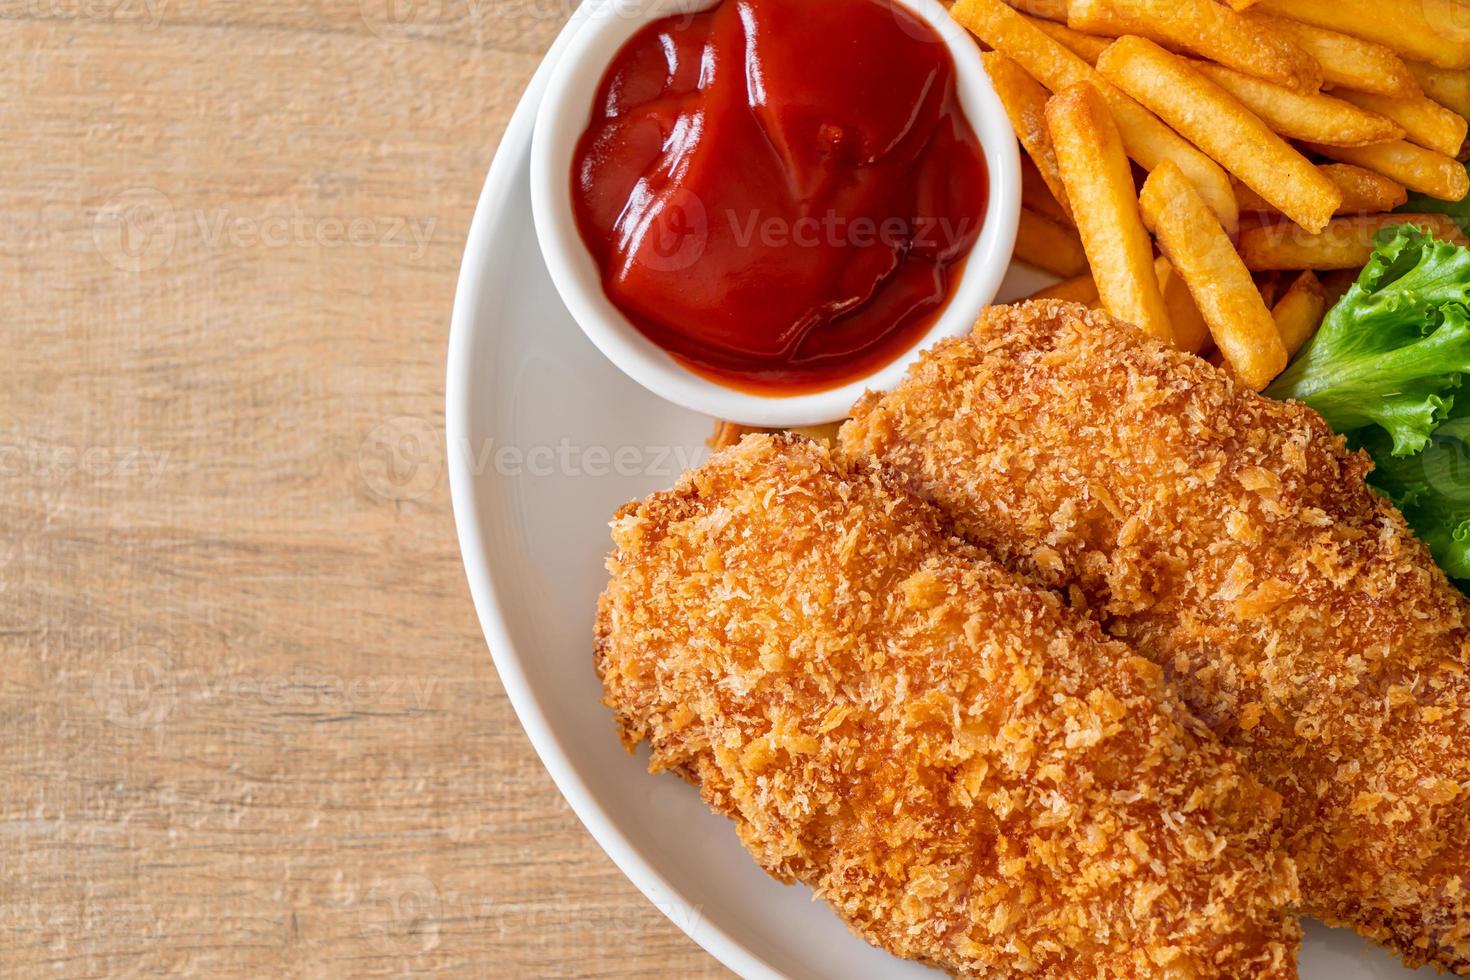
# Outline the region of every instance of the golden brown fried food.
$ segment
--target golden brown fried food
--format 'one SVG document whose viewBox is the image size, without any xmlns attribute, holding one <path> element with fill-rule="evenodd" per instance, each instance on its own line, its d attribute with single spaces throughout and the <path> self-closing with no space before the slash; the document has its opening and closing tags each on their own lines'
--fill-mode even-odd
<svg viewBox="0 0 1470 980">
<path fill-rule="evenodd" d="M 1299 927 L 1282 909 L 1295 898 L 1294 868 L 1275 848 L 1279 797 L 1261 788 L 1164 687 L 1161 672 L 1043 590 L 1025 583 L 951 535 L 937 510 L 865 466 L 835 462 L 824 447 L 797 437 L 753 434 L 645 502 L 626 506 L 615 519 L 611 580 L 597 611 L 596 663 L 626 746 L 650 742 L 653 770 L 675 770 L 698 785 L 707 803 L 736 822 L 740 837 L 762 867 L 780 880 L 806 882 L 864 938 L 883 949 L 970 977 L 1291 977 Z"/>
<path fill-rule="evenodd" d="M 972 336 L 935 347 L 891 395 L 866 397 L 839 437 L 843 451 L 881 460 L 946 509 L 964 535 L 990 550 L 1003 563 L 1065 591 L 1110 631 L 1165 668 L 1185 701 L 1285 799 L 1288 844 L 1299 865 L 1306 911 L 1391 945 L 1407 960 L 1470 973 L 1470 699 L 1467 606 L 1393 507 L 1364 485 L 1368 456 L 1349 452 L 1318 415 L 1303 406 L 1261 398 L 1197 358 L 1180 353 L 1101 313 L 1053 301 L 987 310 Z"/>
</svg>

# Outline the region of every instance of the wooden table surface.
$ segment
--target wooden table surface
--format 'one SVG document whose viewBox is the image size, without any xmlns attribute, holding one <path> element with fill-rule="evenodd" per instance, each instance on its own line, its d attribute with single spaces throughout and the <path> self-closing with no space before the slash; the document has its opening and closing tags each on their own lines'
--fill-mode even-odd
<svg viewBox="0 0 1470 980">
<path fill-rule="evenodd" d="M 401 436 L 442 431 L 444 359 L 453 288 L 471 214 L 498 136 L 572 0 L 18 0 L 0 3 L 0 286 L 0 720 L 0 974 L 19 976 L 322 976 L 432 974 L 498 977 L 713 976 L 724 972 L 643 900 L 581 828 L 534 757 L 492 671 L 458 558 L 441 457 L 401 460 Z"/>
</svg>

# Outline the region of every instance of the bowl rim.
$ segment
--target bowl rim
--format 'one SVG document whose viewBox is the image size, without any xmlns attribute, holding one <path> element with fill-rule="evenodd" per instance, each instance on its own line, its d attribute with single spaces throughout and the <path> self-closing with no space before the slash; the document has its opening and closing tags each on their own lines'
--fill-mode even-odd
<svg viewBox="0 0 1470 980">
<path fill-rule="evenodd" d="M 535 119 L 531 150 L 531 199 L 536 234 L 557 292 L 581 330 L 614 365 L 643 387 L 670 402 L 710 416 L 755 426 L 813 425 L 843 419 L 864 391 L 892 388 L 921 353 L 939 339 L 967 334 L 983 307 L 994 299 L 1012 259 L 1020 214 L 1020 162 L 1015 131 L 985 72 L 978 46 L 937 0 L 886 0 L 925 20 L 937 33 L 953 58 L 960 104 L 981 145 L 989 176 L 985 220 L 944 310 L 907 351 L 865 376 L 824 391 L 792 395 L 766 394 L 729 388 L 689 370 L 632 325 L 603 292 L 599 268 L 583 243 L 572 208 L 570 177 L 576 145 L 591 118 L 595 93 L 613 56 L 635 32 L 659 17 L 708 9 L 716 0 L 590 0 L 552 68 Z"/>
</svg>

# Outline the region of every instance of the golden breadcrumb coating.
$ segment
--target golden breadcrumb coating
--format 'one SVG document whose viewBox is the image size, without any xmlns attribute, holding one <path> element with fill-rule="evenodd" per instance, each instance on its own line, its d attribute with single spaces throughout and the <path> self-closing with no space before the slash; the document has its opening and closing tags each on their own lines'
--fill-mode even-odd
<svg viewBox="0 0 1470 980">
<path fill-rule="evenodd" d="M 1367 455 L 1348 452 L 1315 411 L 1260 397 L 1195 357 L 1180 353 L 1101 313 L 1053 301 L 989 309 L 971 336 L 935 347 L 891 395 L 865 397 L 839 438 L 845 452 L 880 459 L 949 513 L 960 532 L 1009 567 L 1065 591 L 1115 635 L 1166 669 L 1185 702 L 1230 745 L 1242 751 L 1255 775 L 1284 795 L 1289 849 L 1298 862 L 1306 911 L 1393 946 L 1412 965 L 1429 962 L 1470 976 L 1470 759 L 1467 606 L 1393 507 L 1365 485 Z"/>
<path fill-rule="evenodd" d="M 804 881 L 873 945 L 969 977 L 1294 977 L 1298 925 L 1285 910 L 1296 898 L 1294 867 L 1279 851 L 1279 796 L 1260 787 L 1164 686 L 1162 672 L 1044 590 L 1025 584 L 952 535 L 936 510 L 865 465 L 836 463 L 825 448 L 797 436 L 752 435 L 681 479 L 676 487 L 619 511 L 596 628 L 596 665 L 626 746 L 650 742 L 653 771 L 673 769 L 697 784 L 709 805 L 734 820 L 742 840 L 764 869 L 782 881 Z"/>
</svg>

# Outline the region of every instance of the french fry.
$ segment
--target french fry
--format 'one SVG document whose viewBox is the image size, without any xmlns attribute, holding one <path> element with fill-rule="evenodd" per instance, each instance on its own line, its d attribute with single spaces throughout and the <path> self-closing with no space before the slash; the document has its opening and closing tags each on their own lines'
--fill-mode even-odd
<svg viewBox="0 0 1470 980">
<path fill-rule="evenodd" d="M 1402 128 L 1408 141 L 1449 156 L 1458 156 L 1467 134 L 1467 123 L 1464 117 L 1426 97 L 1401 99 L 1360 92 L 1342 91 L 1340 97 L 1358 107 L 1391 119 Z M 1325 143 L 1338 143 L 1339 141 L 1307 136 L 1303 138 Z"/>
<path fill-rule="evenodd" d="M 1050 220 L 1024 206 L 1021 210 L 1014 255 L 1018 260 L 1063 278 L 1074 277 L 1088 271 L 1088 261 L 1081 242 L 1073 230 Z"/>
<path fill-rule="evenodd" d="M 1325 85 L 1390 96 L 1407 98 L 1422 94 L 1418 83 L 1406 62 L 1392 49 L 1377 43 L 1319 27 L 1254 11 L 1247 16 L 1252 20 L 1289 38 L 1319 62 Z"/>
<path fill-rule="evenodd" d="M 1072 29 L 1064 23 L 1059 23 L 1048 20 L 1036 19 L 1034 22 L 1036 27 L 1066 47 L 1090 65 L 1094 65 L 1101 53 L 1111 42 L 1111 38 L 1097 36 Z"/>
<path fill-rule="evenodd" d="M 767 431 L 723 420 L 716 420 L 714 431 L 706 441 L 706 445 L 713 451 L 719 451 L 737 444 L 748 432 Z"/>
<path fill-rule="evenodd" d="M 1407 202 L 1407 191 L 1404 186 L 1382 175 L 1348 164 L 1319 164 L 1317 169 L 1337 186 L 1344 199 L 1336 214 L 1366 214 L 1390 211 Z M 1236 194 L 1240 212 L 1278 213 L 1272 205 L 1250 188 L 1236 184 Z"/>
<path fill-rule="evenodd" d="M 1074 218 L 1104 309 L 1159 339 L 1172 343 L 1173 335 L 1155 271 L 1152 247 L 1140 216 L 1132 172 L 1116 125 L 1100 92 L 1084 82 L 1054 95 L 1047 105 L 1047 119 Z"/>
<path fill-rule="evenodd" d="M 1470 23 L 1459 0 L 1259 0 L 1255 9 L 1382 44 L 1412 60 L 1424 61 L 1441 68 L 1470 68 Z"/>
<path fill-rule="evenodd" d="M 1367 263 L 1373 251 L 1375 235 L 1384 228 L 1405 224 L 1413 224 L 1443 240 L 1463 244 L 1467 243 L 1459 227 L 1445 214 L 1384 214 L 1336 218 L 1321 233 L 1309 234 L 1288 223 L 1275 222 L 1243 227 L 1238 240 L 1239 253 L 1247 268 L 1253 271 L 1276 270 L 1317 270 L 1358 269 Z"/>
<path fill-rule="evenodd" d="M 837 421 L 808 426 L 794 426 L 789 431 L 796 433 L 814 441 L 825 443 L 830 445 L 835 444 L 838 432 L 843 421 Z"/>
<path fill-rule="evenodd" d="M 1437 199 L 1451 202 L 1462 200 L 1470 190 L 1470 181 L 1465 166 L 1453 158 L 1404 141 L 1363 147 L 1338 147 L 1312 143 L 1306 144 L 1309 149 L 1331 159 L 1355 165 L 1389 177 L 1411 190 L 1426 194 Z"/>
<path fill-rule="evenodd" d="M 1169 316 L 1176 347 L 1190 353 L 1199 354 L 1210 342 L 1209 329 L 1185 282 L 1166 257 L 1158 256 L 1155 260 L 1155 271 Z"/>
<path fill-rule="evenodd" d="M 1318 329 L 1327 309 L 1326 292 L 1321 282 L 1310 269 L 1301 273 L 1286 292 L 1272 307 L 1272 316 L 1289 358 L 1294 357 Z"/>
<path fill-rule="evenodd" d="M 1320 89 L 1323 79 L 1321 66 L 1295 43 L 1214 0 L 1069 0 L 1068 26 L 1081 31 L 1112 36 L 1139 35 L 1176 50 L 1186 51 L 1295 90 L 1310 92 Z"/>
<path fill-rule="evenodd" d="M 1054 222 L 1068 226 L 1073 224 L 1070 213 L 1057 199 L 1031 157 L 1023 155 L 1021 165 L 1021 197 L 1022 205 Z"/>
<path fill-rule="evenodd" d="M 1470 117 L 1470 70 L 1458 70 L 1442 69 L 1416 62 L 1409 62 L 1408 67 L 1422 88 L 1424 95 L 1464 117 Z"/>
<path fill-rule="evenodd" d="M 1186 178 L 1176 168 L 1165 163 L 1149 175 L 1139 199 L 1145 222 L 1155 235 L 1165 256 L 1183 279 L 1226 362 L 1241 381 L 1259 392 L 1286 367 L 1287 356 L 1273 319 L 1230 240 Z"/>
<path fill-rule="evenodd" d="M 1009 5 L 1031 16 L 1057 22 L 1065 22 L 1068 15 L 1068 0 L 1005 0 Z"/>
<path fill-rule="evenodd" d="M 1150 112 L 1108 82 L 1076 54 L 1038 28 L 1036 23 L 997 0 L 958 0 L 950 10 L 951 17 L 992 48 L 1011 58 L 1036 80 L 1053 92 L 1083 82 L 1094 85 L 1106 100 L 1121 133 L 1126 153 L 1148 171 L 1167 158 L 1174 161 L 1196 186 L 1228 230 L 1237 228 L 1238 215 L 1228 176 L 1222 168 Z"/>
<path fill-rule="evenodd" d="M 1406 132 L 1400 125 L 1384 115 L 1340 98 L 1318 93 L 1302 93 L 1223 66 L 1206 62 L 1190 61 L 1189 66 L 1214 82 L 1263 120 L 1275 132 L 1283 137 L 1352 146 L 1389 142 L 1404 138 Z"/>
<path fill-rule="evenodd" d="M 1238 101 L 1180 59 L 1147 39 L 1131 36 L 1116 41 L 1101 57 L 1097 66 L 1104 76 L 1155 112 L 1180 133 L 1293 220 L 1312 231 L 1323 228 L 1343 200 L 1333 183 Z"/>
<path fill-rule="evenodd" d="M 1090 273 L 1064 280 L 1034 293 L 1026 298 L 1031 300 L 1046 299 L 1055 299 L 1079 303 L 1096 309 L 1100 304 L 1100 299 L 1096 285 Z"/>
<path fill-rule="evenodd" d="M 1013 60 L 996 51 L 982 53 L 982 60 L 992 85 L 1014 128 L 1021 144 L 1037 168 L 1041 177 L 1064 212 L 1070 213 L 1047 128 L 1045 116 L 1045 105 L 1049 95 L 1046 89 Z"/>
<path fill-rule="evenodd" d="M 1407 200 L 1407 189 L 1401 184 L 1385 176 L 1350 164 L 1335 163 L 1319 165 L 1319 170 L 1329 177 L 1343 194 L 1344 204 L 1339 210 L 1339 214 L 1365 214 L 1390 211 L 1405 204 Z"/>
</svg>

